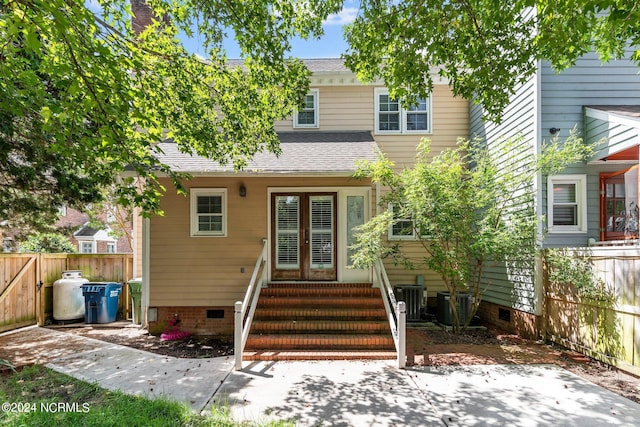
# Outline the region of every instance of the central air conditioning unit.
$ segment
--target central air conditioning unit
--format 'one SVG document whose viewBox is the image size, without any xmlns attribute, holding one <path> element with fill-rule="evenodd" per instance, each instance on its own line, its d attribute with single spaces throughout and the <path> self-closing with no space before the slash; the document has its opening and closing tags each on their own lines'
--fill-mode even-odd
<svg viewBox="0 0 640 427">
<path fill-rule="evenodd" d="M 424 285 L 414 285 L 404 284 L 394 286 L 394 294 L 397 301 L 404 301 L 406 305 L 406 321 L 421 321 L 421 313 L 423 305 L 424 291 Z"/>
</svg>

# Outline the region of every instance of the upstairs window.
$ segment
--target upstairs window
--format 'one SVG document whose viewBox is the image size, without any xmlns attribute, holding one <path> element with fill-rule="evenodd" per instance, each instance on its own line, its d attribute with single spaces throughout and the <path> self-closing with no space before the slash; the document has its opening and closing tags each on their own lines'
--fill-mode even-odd
<svg viewBox="0 0 640 427">
<path fill-rule="evenodd" d="M 407 109 L 403 108 L 398 100 L 391 98 L 387 89 L 379 88 L 375 90 L 375 119 L 376 133 L 431 133 L 431 102 L 430 98 L 419 98 L 416 104 L 411 106 Z"/>
<path fill-rule="evenodd" d="M 548 192 L 547 196 L 548 210 L 548 228 L 550 233 L 581 233 L 586 232 L 587 223 L 586 216 L 586 175 L 557 175 L 548 177 Z"/>
<path fill-rule="evenodd" d="M 378 123 L 377 130 L 381 132 L 400 132 L 400 105 L 398 101 L 393 99 L 387 94 L 383 93 L 378 95 Z"/>
<path fill-rule="evenodd" d="M 319 128 L 319 111 L 318 107 L 319 97 L 319 93 L 318 89 L 311 89 L 310 92 L 305 95 L 303 99 L 303 108 L 299 109 L 294 115 L 294 121 L 293 126 L 296 128 Z"/>
<path fill-rule="evenodd" d="M 226 189 L 190 189 L 191 201 L 191 236 L 226 236 Z"/>
<path fill-rule="evenodd" d="M 600 189 L 601 199 L 600 203 L 601 211 L 601 240 L 614 240 L 637 239 L 639 235 L 638 230 L 638 167 L 636 166 L 612 173 L 604 173 L 600 175 Z"/>
</svg>

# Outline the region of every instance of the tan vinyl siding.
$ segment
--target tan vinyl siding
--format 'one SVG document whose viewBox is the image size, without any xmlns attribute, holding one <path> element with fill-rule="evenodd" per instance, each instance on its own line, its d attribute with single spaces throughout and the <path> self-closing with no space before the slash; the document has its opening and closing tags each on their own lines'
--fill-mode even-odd
<svg viewBox="0 0 640 427">
<path fill-rule="evenodd" d="M 459 137 L 467 137 L 469 133 L 469 106 L 466 100 L 454 97 L 449 87 L 445 85 L 435 85 L 432 97 L 432 132 L 423 134 L 375 134 L 374 86 L 349 86 L 319 87 L 319 129 L 294 129 L 292 119 L 276 123 L 276 131 L 297 131 L 301 132 L 355 130 L 366 130 L 371 131 L 380 148 L 400 167 L 412 165 L 415 161 L 416 147 L 423 136 L 431 140 L 432 150 L 434 154 L 454 145 Z"/>
<path fill-rule="evenodd" d="M 384 259 L 383 263 L 390 282 L 392 286 L 411 284 L 417 284 L 417 276 L 421 274 L 424 278 L 426 295 L 429 297 L 435 297 L 437 292 L 446 290 L 443 282 L 439 275 L 425 267 L 423 263 L 425 252 L 420 241 L 404 240 L 400 242 L 403 254 L 414 263 L 415 269 L 411 269 L 407 268 L 403 265 L 394 265 L 394 259 Z M 377 207 L 374 200 L 373 213 L 380 212 L 388 207 L 383 204 Z M 399 242 L 397 241 L 388 242 L 388 234 L 382 237 L 387 241 L 388 246 Z M 385 188 L 381 188 L 381 197 L 388 190 Z"/>
<path fill-rule="evenodd" d="M 227 188 L 227 237 L 190 237 L 190 200 L 188 196 L 178 195 L 169 190 L 163 198 L 161 207 L 165 212 L 164 216 L 156 216 L 151 219 L 150 264 L 150 306 L 229 306 L 242 299 L 249 282 L 253 268 L 262 246 L 262 239 L 267 237 L 268 187 L 319 187 L 319 192 L 324 187 L 351 186 L 367 185 L 359 180 L 338 177 L 296 178 L 195 178 L 185 183 L 187 188 Z M 241 182 L 246 186 L 247 195 L 243 198 L 238 195 Z M 170 182 L 162 182 L 170 189 Z"/>
<path fill-rule="evenodd" d="M 415 162 L 416 152 L 416 147 L 422 138 L 428 138 L 431 142 L 432 154 L 436 155 L 445 149 L 455 146 L 459 137 L 468 137 L 469 131 L 469 102 L 461 98 L 455 98 L 448 86 L 436 85 L 432 95 L 432 134 L 395 134 L 375 135 L 375 139 L 379 146 L 399 168 L 412 166 Z"/>
<path fill-rule="evenodd" d="M 150 222 L 150 264 L 149 268 L 150 307 L 175 307 L 232 306 L 234 302 L 243 298 L 256 260 L 262 247 L 262 239 L 268 237 L 268 187 L 317 187 L 320 192 L 325 187 L 364 186 L 366 182 L 346 177 L 325 177 L 305 178 L 285 176 L 281 177 L 239 177 L 193 178 L 185 183 L 187 188 L 227 188 L 227 237 L 190 237 L 190 197 L 175 194 L 171 189 L 163 198 L 162 205 L 165 215 L 152 218 Z M 455 145 L 457 138 L 467 136 L 469 131 L 468 102 L 453 97 L 449 88 L 444 85 L 435 85 L 432 97 L 432 134 L 409 134 L 375 135 L 374 86 L 361 85 L 327 86 L 316 86 L 319 91 L 319 128 L 295 130 L 291 119 L 276 123 L 276 131 L 316 132 L 321 131 L 370 131 L 378 144 L 400 167 L 414 164 L 416 147 L 422 137 L 431 138 L 434 153 Z M 416 283 L 416 275 L 423 275 L 429 296 L 443 289 L 440 279 L 429 271 L 409 270 L 386 263 L 392 285 Z M 412 258 L 421 256 L 417 242 L 406 242 L 406 248 Z M 247 195 L 244 199 L 238 195 L 241 182 L 246 186 Z M 172 188 L 171 183 L 162 181 L 168 188 Z M 374 197 L 372 213 L 376 212 Z"/>
<path fill-rule="evenodd" d="M 301 129 L 293 128 L 293 122 L 292 118 L 275 123 L 276 131 L 299 131 L 303 132 L 351 130 L 372 130 L 374 126 L 373 86 L 324 86 L 318 88 L 319 98 L 319 127 L 311 129 Z"/>
<path fill-rule="evenodd" d="M 392 286 L 404 284 L 416 284 L 418 274 L 424 277 L 426 295 L 429 297 L 436 297 L 437 292 L 446 290 L 444 283 L 438 274 L 424 267 L 418 267 L 419 263 L 424 259 L 425 253 L 419 242 L 405 241 L 402 245 L 402 250 L 404 254 L 416 264 L 417 268 L 412 270 L 406 268 L 402 265 L 394 265 L 393 260 L 385 260 L 384 266 Z"/>
<path fill-rule="evenodd" d="M 431 140 L 431 152 L 434 156 L 448 148 L 454 147 L 459 137 L 467 137 L 469 133 L 469 106 L 468 101 L 453 96 L 449 87 L 442 85 L 435 85 L 432 97 L 432 134 L 406 134 L 374 135 L 378 145 L 396 165 L 397 169 L 414 166 L 415 162 L 417 145 L 423 137 Z M 385 268 L 392 285 L 407 284 L 415 284 L 417 275 L 424 276 L 426 293 L 430 297 L 435 297 L 437 292 L 445 290 L 444 283 L 438 274 L 423 267 L 412 270 L 407 269 L 403 266 L 395 266 L 392 260 L 385 260 Z M 416 264 L 419 264 L 425 255 L 424 250 L 418 241 L 403 241 L 402 246 L 404 254 Z"/>
</svg>

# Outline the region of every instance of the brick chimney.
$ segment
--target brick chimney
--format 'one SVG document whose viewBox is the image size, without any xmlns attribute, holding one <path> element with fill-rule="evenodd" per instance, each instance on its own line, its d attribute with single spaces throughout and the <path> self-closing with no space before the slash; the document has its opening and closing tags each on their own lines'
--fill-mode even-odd
<svg viewBox="0 0 640 427">
<path fill-rule="evenodd" d="M 133 15 L 132 20 L 132 26 L 133 30 L 136 35 L 140 34 L 147 26 L 151 25 L 153 20 L 157 19 L 152 12 L 151 8 L 146 2 L 146 0 L 130 0 L 131 4 L 131 10 Z M 163 22 L 169 24 L 169 17 L 165 14 L 162 19 Z"/>
</svg>

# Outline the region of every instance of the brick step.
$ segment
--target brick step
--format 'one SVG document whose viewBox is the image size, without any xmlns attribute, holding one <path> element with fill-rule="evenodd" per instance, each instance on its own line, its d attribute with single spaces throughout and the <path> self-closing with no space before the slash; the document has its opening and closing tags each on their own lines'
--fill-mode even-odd
<svg viewBox="0 0 640 427">
<path fill-rule="evenodd" d="M 370 287 L 346 288 L 331 288 L 309 287 L 300 288 L 278 287 L 274 288 L 270 287 L 261 290 L 261 297 L 269 298 L 274 297 L 317 297 L 340 298 L 362 297 L 377 298 L 381 298 L 381 294 L 379 288 L 374 288 Z"/>
<path fill-rule="evenodd" d="M 288 350 L 307 350 L 320 351 L 329 349 L 332 351 L 341 350 L 354 351 L 367 351 L 371 350 L 378 351 L 395 351 L 393 339 L 390 334 L 373 334 L 361 335 L 347 334 L 343 335 L 323 334 L 267 335 L 256 335 L 250 334 L 247 340 L 246 347 L 247 351 L 252 351 L 267 350 L 271 351 Z"/>
<path fill-rule="evenodd" d="M 260 296 L 251 329 L 243 355 L 243 360 L 293 360 L 366 359 L 396 359 L 395 348 L 389 327 L 380 290 L 372 287 L 371 283 L 338 283 L 332 282 L 310 283 L 276 282 L 261 290 Z"/>
<path fill-rule="evenodd" d="M 297 296 L 281 297 L 265 297 L 261 295 L 257 305 L 258 308 L 274 307 L 303 308 L 310 308 L 349 307 L 372 308 L 377 308 L 384 307 L 383 301 L 380 295 L 376 297 L 352 297 L 348 298 L 338 297 L 301 297 Z"/>
<path fill-rule="evenodd" d="M 369 282 L 365 283 L 351 283 L 329 282 L 269 282 L 268 288 L 293 289 L 310 288 L 342 289 L 348 288 L 353 289 L 364 288 L 362 289 L 372 288 L 372 283 Z"/>
<path fill-rule="evenodd" d="M 347 321 L 356 320 L 386 320 L 387 316 L 384 307 L 378 308 L 354 308 L 350 307 L 338 308 L 320 308 L 298 307 L 287 307 L 285 303 L 285 307 L 272 307 L 258 308 L 254 316 L 254 322 L 258 320 L 339 320 Z"/>
<path fill-rule="evenodd" d="M 258 334 L 265 333 L 277 333 L 281 334 L 288 333 L 317 333 L 330 334 L 351 333 L 380 334 L 385 333 L 390 334 L 389 323 L 385 320 L 346 321 L 332 320 L 254 320 L 252 327 L 252 333 Z"/>
<path fill-rule="evenodd" d="M 281 361 L 304 360 L 393 360 L 397 358 L 397 353 L 394 351 L 326 351 L 245 351 L 243 354 L 243 360 L 250 361 Z"/>
</svg>

